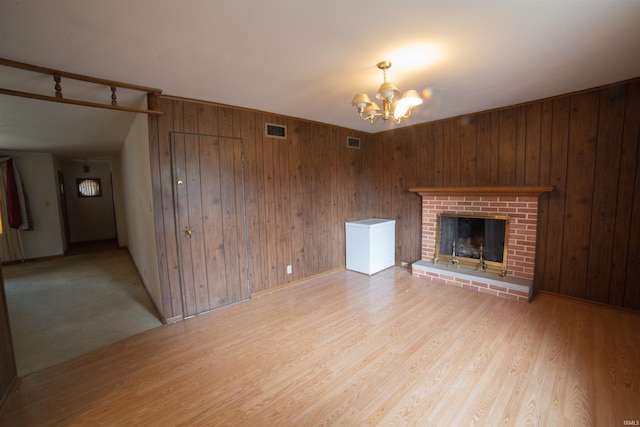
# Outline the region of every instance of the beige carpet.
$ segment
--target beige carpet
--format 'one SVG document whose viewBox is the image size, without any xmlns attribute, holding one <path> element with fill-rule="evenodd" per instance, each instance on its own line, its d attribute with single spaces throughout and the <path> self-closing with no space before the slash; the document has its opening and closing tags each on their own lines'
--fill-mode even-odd
<svg viewBox="0 0 640 427">
<path fill-rule="evenodd" d="M 60 363 L 122 339 L 161 325 L 156 311 L 140 280 L 127 249 L 114 249 L 27 263 L 2 266 L 8 310 L 19 376 L 24 376 L 47 367 Z"/>
</svg>

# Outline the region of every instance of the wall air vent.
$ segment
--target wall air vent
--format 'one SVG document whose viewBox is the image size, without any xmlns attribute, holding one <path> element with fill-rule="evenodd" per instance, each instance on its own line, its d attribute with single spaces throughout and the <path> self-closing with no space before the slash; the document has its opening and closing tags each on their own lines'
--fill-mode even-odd
<svg viewBox="0 0 640 427">
<path fill-rule="evenodd" d="M 286 126 L 269 123 L 265 123 L 265 136 L 275 138 L 286 139 L 287 137 L 286 133 L 287 129 Z"/>
<path fill-rule="evenodd" d="M 360 138 L 350 137 L 348 137 L 347 140 L 347 147 L 356 149 L 360 149 Z"/>
</svg>

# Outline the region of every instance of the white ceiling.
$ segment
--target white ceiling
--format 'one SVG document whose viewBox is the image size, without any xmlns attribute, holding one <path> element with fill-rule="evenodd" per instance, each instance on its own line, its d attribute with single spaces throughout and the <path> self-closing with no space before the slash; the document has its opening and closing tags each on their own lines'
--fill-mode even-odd
<svg viewBox="0 0 640 427">
<path fill-rule="evenodd" d="M 360 120 L 350 102 L 356 92 L 365 92 L 373 97 L 383 77 L 374 64 L 385 59 L 393 62 L 387 78 L 402 90 L 417 89 L 429 97 L 403 125 L 411 125 L 563 94 L 640 76 L 640 0 L 459 1 L 237 0 L 86 0 L 0 0 L 0 57 L 59 70 L 162 89 L 167 94 L 266 111 L 374 133 L 397 126 L 380 122 L 374 126 Z M 0 95 L 0 149 L 47 151 L 66 157 L 97 157 L 120 148 L 135 114 Z M 16 78 L 12 70 L 0 66 L 0 89 L 32 84 L 38 78 Z"/>
</svg>

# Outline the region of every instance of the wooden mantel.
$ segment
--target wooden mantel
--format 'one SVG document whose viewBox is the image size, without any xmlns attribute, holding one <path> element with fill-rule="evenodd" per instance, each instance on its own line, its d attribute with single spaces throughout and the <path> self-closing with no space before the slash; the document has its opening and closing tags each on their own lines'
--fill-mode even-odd
<svg viewBox="0 0 640 427">
<path fill-rule="evenodd" d="M 553 191 L 553 186 L 474 186 L 472 187 L 424 187 L 410 188 L 409 191 L 424 195 L 475 196 L 520 196 L 539 197 L 541 194 Z"/>
</svg>

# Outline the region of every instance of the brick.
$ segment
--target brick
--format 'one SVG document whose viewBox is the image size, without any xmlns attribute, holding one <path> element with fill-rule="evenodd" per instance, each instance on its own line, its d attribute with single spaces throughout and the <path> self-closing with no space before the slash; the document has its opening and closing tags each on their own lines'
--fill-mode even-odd
<svg viewBox="0 0 640 427">
<path fill-rule="evenodd" d="M 478 292 L 479 290 L 478 288 L 472 285 L 468 284 L 463 284 L 462 287 L 467 290 Z"/>
</svg>

